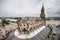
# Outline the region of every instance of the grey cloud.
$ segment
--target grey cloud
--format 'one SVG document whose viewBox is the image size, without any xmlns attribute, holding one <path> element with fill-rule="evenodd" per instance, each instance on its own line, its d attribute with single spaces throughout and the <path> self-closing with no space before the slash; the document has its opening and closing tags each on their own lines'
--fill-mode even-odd
<svg viewBox="0 0 60 40">
<path fill-rule="evenodd" d="M 10 16 L 13 17 L 14 15 L 15 17 L 17 16 L 20 17 L 20 16 L 25 16 L 26 15 L 26 16 L 39 16 L 40 13 L 39 13 L 41 9 L 41 4 L 42 4 L 42 2 L 44 1 L 44 3 L 45 5 L 44 6 L 45 6 L 45 13 L 47 15 L 47 17 L 54 17 L 54 16 L 57 16 L 60 17 L 59 15 L 60 15 L 60 0 L 56 0 L 54 2 L 51 2 L 51 0 L 27 0 L 22 3 L 22 0 L 0 0 L 0 5 L 1 7 L 0 7 L 0 16 L 2 16 L 2 17 L 5 16 L 6 17 L 6 16 L 9 17 Z M 53 6 L 52 8 L 51 6 Z M 50 5 L 52 5 L 50 6 Z M 24 15 L 24 14 L 26 14 Z M 53 4 L 53 5 L 52 4 Z M 11 8 L 12 7 L 12 8 Z M 30 8 L 30 9 L 29 8 Z M 28 14 L 29 13 L 29 14 Z"/>
</svg>

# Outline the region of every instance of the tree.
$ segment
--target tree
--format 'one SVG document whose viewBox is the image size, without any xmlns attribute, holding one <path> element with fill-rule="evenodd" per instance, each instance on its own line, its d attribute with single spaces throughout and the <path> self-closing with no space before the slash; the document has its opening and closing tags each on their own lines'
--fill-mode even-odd
<svg viewBox="0 0 60 40">
<path fill-rule="evenodd" d="M 2 19 L 2 26 L 6 25 L 4 24 L 8 25 L 10 21 L 5 19 Z"/>
</svg>

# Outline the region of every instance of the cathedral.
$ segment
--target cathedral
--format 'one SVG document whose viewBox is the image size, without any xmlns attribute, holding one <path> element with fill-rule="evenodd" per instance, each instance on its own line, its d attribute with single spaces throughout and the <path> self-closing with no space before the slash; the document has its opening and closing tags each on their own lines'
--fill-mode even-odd
<svg viewBox="0 0 60 40">
<path fill-rule="evenodd" d="M 41 13 L 39 19 L 41 20 L 35 21 L 38 19 L 34 20 L 33 16 L 31 21 L 30 19 L 29 21 L 29 17 L 27 17 L 27 21 L 25 17 L 25 20 L 22 20 L 22 18 L 18 19 L 17 20 L 18 28 L 19 32 L 23 34 L 27 34 L 34 31 L 35 29 L 36 31 L 39 27 L 47 25 L 46 24 L 45 19 L 44 6 L 42 6 Z"/>
</svg>

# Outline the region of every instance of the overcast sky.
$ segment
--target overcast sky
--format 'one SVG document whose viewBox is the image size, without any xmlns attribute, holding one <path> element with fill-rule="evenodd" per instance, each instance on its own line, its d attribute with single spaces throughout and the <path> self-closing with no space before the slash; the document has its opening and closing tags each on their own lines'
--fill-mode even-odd
<svg viewBox="0 0 60 40">
<path fill-rule="evenodd" d="M 39 17 L 39 16 L 41 12 L 42 3 L 44 3 L 44 5 L 46 17 L 60 17 L 60 0 L 0 0 L 0 17 L 20 17 L 31 16 L 35 16 Z"/>
</svg>

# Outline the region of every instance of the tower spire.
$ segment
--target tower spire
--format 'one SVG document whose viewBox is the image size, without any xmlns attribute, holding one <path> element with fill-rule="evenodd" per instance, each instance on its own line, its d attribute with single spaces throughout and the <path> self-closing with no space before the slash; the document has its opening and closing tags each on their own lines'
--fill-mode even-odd
<svg viewBox="0 0 60 40">
<path fill-rule="evenodd" d="M 41 11 L 44 11 L 44 4 L 43 2 Z"/>
<path fill-rule="evenodd" d="M 43 26 L 44 25 L 46 24 L 45 19 L 44 7 L 44 3 L 43 2 L 42 7 L 40 17 L 43 22 Z"/>
<path fill-rule="evenodd" d="M 42 5 L 40 17 L 41 17 L 43 20 L 45 16 L 44 11 L 44 2 Z"/>
</svg>

